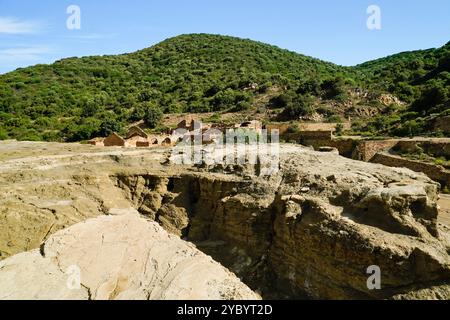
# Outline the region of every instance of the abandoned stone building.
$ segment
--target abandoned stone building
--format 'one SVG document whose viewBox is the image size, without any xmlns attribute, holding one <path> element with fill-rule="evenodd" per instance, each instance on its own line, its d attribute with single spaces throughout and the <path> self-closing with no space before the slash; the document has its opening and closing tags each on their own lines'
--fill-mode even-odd
<svg viewBox="0 0 450 320">
<path fill-rule="evenodd" d="M 140 128 L 136 126 L 133 126 L 128 130 L 126 140 L 127 146 L 132 147 L 144 146 L 147 145 L 148 141 L 148 134 Z"/>
<path fill-rule="evenodd" d="M 251 129 L 256 131 L 261 132 L 263 128 L 263 125 L 261 121 L 255 120 L 251 120 L 253 121 L 247 121 L 242 123 L 238 125 L 236 125 L 236 128 L 240 128 Z"/>
<path fill-rule="evenodd" d="M 126 143 L 125 139 L 116 133 L 113 133 L 104 139 L 103 143 L 105 147 L 109 147 L 116 146 L 125 147 Z"/>
<path fill-rule="evenodd" d="M 87 143 L 93 146 L 104 146 L 104 138 L 93 138 L 95 139 L 92 139 Z"/>
<path fill-rule="evenodd" d="M 130 127 L 127 133 L 127 135 L 126 139 L 131 139 L 134 137 L 138 136 L 144 138 L 148 138 L 148 135 L 144 130 L 137 126 L 133 126 L 131 127 Z"/>
<path fill-rule="evenodd" d="M 88 142 L 91 145 L 96 146 L 115 147 L 146 148 L 159 145 L 164 146 L 170 146 L 174 144 L 170 136 L 166 135 L 151 135 L 147 134 L 144 130 L 137 126 L 133 126 L 129 128 L 125 139 L 117 133 L 113 133 L 105 138 L 97 138 L 93 139 Z"/>
</svg>

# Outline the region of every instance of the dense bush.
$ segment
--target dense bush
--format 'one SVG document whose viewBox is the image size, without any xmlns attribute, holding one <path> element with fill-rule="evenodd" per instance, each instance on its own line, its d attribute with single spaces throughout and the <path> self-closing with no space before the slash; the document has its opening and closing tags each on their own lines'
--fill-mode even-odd
<svg viewBox="0 0 450 320">
<path fill-rule="evenodd" d="M 365 63 L 356 67 L 356 70 L 363 73 L 368 81 L 369 87 L 382 92 L 389 92 L 395 95 L 402 100 L 410 104 L 413 110 L 418 112 L 423 116 L 435 112 L 441 112 L 448 108 L 450 81 L 450 42 L 441 48 L 407 52 L 380 59 Z"/>
<path fill-rule="evenodd" d="M 119 133 L 123 131 L 123 127 L 120 121 L 110 118 L 104 120 L 101 124 L 98 133 L 97 131 L 97 135 L 102 137 L 106 137 L 115 132 L 115 133 Z"/>
<path fill-rule="evenodd" d="M 289 99 L 283 112 L 284 117 L 289 120 L 297 120 L 301 117 L 308 116 L 312 114 L 314 110 L 313 105 L 313 98 L 308 95 L 297 95 Z"/>
<path fill-rule="evenodd" d="M 419 117 L 442 112 L 449 108 L 450 69 L 449 44 L 441 48 L 405 53 L 369 62 L 353 68 L 342 67 L 254 41 L 215 35 L 195 34 L 178 36 L 147 49 L 124 55 L 63 59 L 51 65 L 40 65 L 22 69 L 0 76 L 0 138 L 35 139 L 75 141 L 118 130 L 133 122 L 145 120 L 150 127 L 159 127 L 162 113 L 246 110 L 252 106 L 255 95 L 267 93 L 271 87 L 282 88 L 283 94 L 271 101 L 273 107 L 281 108 L 293 119 L 311 112 L 310 96 L 316 99 L 329 99 L 344 102 L 349 99 L 348 93 L 350 89 L 361 88 L 376 92 L 391 92 L 407 103 Z M 249 84 L 258 84 L 256 90 L 249 90 Z"/>
<path fill-rule="evenodd" d="M 332 123 L 343 123 L 343 122 L 342 118 L 338 115 L 332 115 L 327 118 L 327 122 Z"/>
<path fill-rule="evenodd" d="M 4 129 L 0 128 L 0 140 L 5 140 L 9 138 L 8 134 Z"/>
<path fill-rule="evenodd" d="M 313 81 L 304 85 L 304 91 L 317 91 L 316 79 L 325 79 L 336 73 L 345 73 L 347 69 L 258 42 L 223 36 L 198 34 L 175 37 L 150 48 L 126 55 L 63 59 L 51 65 L 39 65 L 0 76 L 0 126 L 11 138 L 19 138 L 26 135 L 27 130 L 31 130 L 43 139 L 70 140 L 85 138 L 98 132 L 106 133 L 118 127 L 110 128 L 110 123 L 100 124 L 84 123 L 81 118 L 100 118 L 101 114 L 112 112 L 114 120 L 122 126 L 145 119 L 153 127 L 159 124 L 160 111 L 165 113 L 182 112 L 203 112 L 229 110 L 245 110 L 251 107 L 255 95 L 266 92 L 272 86 L 297 87 L 300 82 Z M 256 91 L 246 91 L 250 83 L 258 83 Z M 151 115 L 146 111 L 149 102 L 155 110 Z M 50 122 L 45 123 L 44 117 Z"/>
<path fill-rule="evenodd" d="M 346 96 L 346 87 L 345 80 L 341 77 L 337 77 L 335 78 L 326 80 L 322 83 L 321 88 L 321 89 L 325 91 L 325 95 L 324 96 L 328 99 L 333 99 L 340 96 Z"/>
<path fill-rule="evenodd" d="M 149 128 L 153 129 L 160 125 L 161 121 L 163 117 L 163 112 L 157 107 L 153 105 L 149 104 L 148 104 L 145 111 L 144 119 L 145 123 Z"/>
</svg>

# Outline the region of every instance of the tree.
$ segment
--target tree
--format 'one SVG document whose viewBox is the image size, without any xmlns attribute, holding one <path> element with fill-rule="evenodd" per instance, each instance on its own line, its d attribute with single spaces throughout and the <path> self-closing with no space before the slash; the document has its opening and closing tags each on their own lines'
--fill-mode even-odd
<svg viewBox="0 0 450 320">
<path fill-rule="evenodd" d="M 146 108 L 144 104 L 139 104 L 134 107 L 133 111 L 129 117 L 129 121 L 134 122 L 136 122 L 144 119 L 146 114 Z"/>
<path fill-rule="evenodd" d="M 339 136 L 340 134 L 341 136 L 344 130 L 344 125 L 342 123 L 338 123 L 336 126 L 336 130 L 335 133 Z"/>
<path fill-rule="evenodd" d="M 233 110 L 235 112 L 245 111 L 250 109 L 252 105 L 251 103 L 243 100 L 239 102 L 238 102 L 236 106 Z"/>
<path fill-rule="evenodd" d="M 88 140 L 94 137 L 98 134 L 101 122 L 99 119 L 90 117 L 91 118 L 79 118 L 75 121 L 68 124 L 63 130 L 64 134 L 65 134 L 68 141 L 73 142 L 79 141 Z"/>
<path fill-rule="evenodd" d="M 321 84 L 319 80 L 315 79 L 305 81 L 301 82 L 297 91 L 298 94 L 311 94 L 317 96 L 320 94 Z"/>
<path fill-rule="evenodd" d="M 163 112 L 157 107 L 151 104 L 146 103 L 145 108 L 146 106 L 144 120 L 146 125 L 150 128 L 155 128 L 160 124 L 163 117 Z"/>
<path fill-rule="evenodd" d="M 291 91 L 289 91 L 271 99 L 270 102 L 271 107 L 274 108 L 285 108 L 289 105 L 292 104 L 295 94 Z"/>
<path fill-rule="evenodd" d="M 218 110 L 231 107 L 235 101 L 236 97 L 236 96 L 235 92 L 231 89 L 229 88 L 224 91 L 221 91 L 214 96 L 214 105 L 216 108 Z"/>
<path fill-rule="evenodd" d="M 299 95 L 313 95 L 321 105 L 335 105 L 318 99 L 331 100 L 341 105 L 349 99 L 350 89 L 361 88 L 351 96 L 356 104 L 365 105 L 373 94 L 392 93 L 404 103 L 405 111 L 412 111 L 411 104 L 416 101 L 415 108 L 420 111 L 411 121 L 420 116 L 440 113 L 449 108 L 450 67 L 449 44 L 437 49 L 400 54 L 352 67 L 343 67 L 259 43 L 230 37 L 206 35 L 183 35 L 135 53 L 116 56 L 93 57 L 64 59 L 52 65 L 39 65 L 14 71 L 0 76 L 0 124 L 10 139 L 22 137 L 27 130 L 34 129 L 45 139 L 64 140 L 69 136 L 62 129 L 73 123 L 72 131 L 82 124 L 80 118 L 96 118 L 100 120 L 99 127 L 105 119 L 101 114 L 114 118 L 122 125 L 144 120 L 147 115 L 147 103 L 151 103 L 165 113 L 222 111 L 234 108 L 247 109 L 258 94 L 258 102 L 284 92 L 284 94 L 272 100 L 272 106 L 286 110 L 290 117 L 311 113 L 312 107 L 306 107 L 297 101 Z M 115 125 L 105 121 L 102 131 L 106 133 L 115 129 Z M 259 91 L 245 90 L 249 83 L 258 83 Z M 91 129 L 85 127 L 78 136 L 87 137 Z M 424 133 L 431 133 L 433 126 L 424 126 Z M 152 127 L 156 125 L 155 116 L 149 116 Z M 320 112 L 329 117 L 332 112 Z M 400 109 L 391 113 L 404 111 Z"/>
<path fill-rule="evenodd" d="M 341 77 L 337 77 L 332 79 L 327 80 L 322 83 L 322 89 L 325 90 L 325 97 L 328 99 L 332 99 L 340 95 L 346 94 L 345 89 L 345 80 Z"/>
<path fill-rule="evenodd" d="M 8 133 L 4 130 L 0 128 L 0 140 L 5 140 L 9 138 Z"/>
<path fill-rule="evenodd" d="M 302 95 L 298 95 L 288 103 L 284 111 L 283 110 L 283 115 L 289 119 L 293 119 L 297 120 L 301 117 L 311 115 L 314 110 L 313 105 L 313 98 L 308 95 L 304 96 Z"/>
<path fill-rule="evenodd" d="M 447 55 L 445 56 L 439 60 L 439 65 L 438 65 L 440 69 L 449 71 L 450 69 L 450 55 Z"/>
<path fill-rule="evenodd" d="M 91 99 L 89 99 L 84 101 L 81 107 L 82 108 L 82 112 L 81 116 L 84 117 L 91 117 L 95 115 L 97 111 L 97 109 L 95 101 Z"/>
<path fill-rule="evenodd" d="M 440 86 L 435 85 L 429 88 L 422 93 L 421 97 L 412 104 L 412 109 L 423 114 L 426 114 L 437 106 L 445 102 L 447 97 L 447 93 L 445 88 Z"/>
<path fill-rule="evenodd" d="M 116 120 L 114 119 L 108 118 L 110 119 L 105 119 L 100 126 L 100 130 L 98 131 L 98 135 L 104 137 L 106 137 L 115 132 L 119 132 L 122 131 L 122 124 Z"/>
</svg>

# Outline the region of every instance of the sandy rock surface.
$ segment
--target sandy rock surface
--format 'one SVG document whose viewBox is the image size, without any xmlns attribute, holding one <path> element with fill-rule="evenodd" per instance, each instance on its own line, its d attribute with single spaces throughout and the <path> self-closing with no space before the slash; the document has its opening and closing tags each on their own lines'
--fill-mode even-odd
<svg viewBox="0 0 450 320">
<path fill-rule="evenodd" d="M 258 295 L 254 293 L 233 274 L 194 247 L 178 238 L 170 235 L 157 224 L 141 218 L 137 212 L 114 216 L 105 216 L 89 220 L 52 235 L 38 250 L 20 254 L 0 262 L 0 299 L 91 299 L 98 300 L 125 299 L 140 300 L 155 299 L 159 300 L 170 299 L 196 300 L 201 299 L 259 299 Z"/>
<path fill-rule="evenodd" d="M 51 248 L 52 236 L 59 231 L 93 218 L 104 216 L 119 217 L 134 209 L 146 219 L 156 222 L 171 234 L 194 244 L 197 248 L 234 273 L 254 291 L 260 292 L 264 298 L 374 299 L 450 299 L 450 232 L 443 206 L 438 207 L 439 185 L 423 175 L 408 170 L 349 160 L 331 152 L 316 152 L 296 145 L 280 145 L 279 171 L 265 176 L 263 165 L 181 165 L 176 163 L 170 149 L 156 149 L 145 150 L 95 147 L 72 144 L 58 144 L 2 142 L 0 146 L 0 260 L 27 251 L 39 249 L 45 241 L 45 250 Z M 381 271 L 381 290 L 370 290 L 367 285 L 369 266 L 378 266 Z M 100 286 L 101 297 L 125 297 L 125 293 L 117 294 Z M 87 278 L 95 289 L 104 280 Z M 62 296 L 74 293 L 61 291 Z"/>
</svg>

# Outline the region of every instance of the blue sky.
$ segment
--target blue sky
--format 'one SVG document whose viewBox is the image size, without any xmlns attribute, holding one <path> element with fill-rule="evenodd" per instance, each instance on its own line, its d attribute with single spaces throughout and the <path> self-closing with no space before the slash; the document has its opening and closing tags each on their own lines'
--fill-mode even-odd
<svg viewBox="0 0 450 320">
<path fill-rule="evenodd" d="M 0 73 L 39 63 L 49 63 L 64 57 L 125 53 L 145 48 L 172 36 L 188 33 L 210 33 L 230 35 L 258 40 L 329 61 L 344 65 L 351 65 L 403 51 L 442 46 L 450 40 L 450 0 L 409 1 L 405 0 L 280 0 L 276 1 L 236 0 L 219 1 L 215 0 L 74 0 L 0 0 Z M 66 12 L 68 5 L 78 5 L 81 10 L 81 30 L 70 30 L 65 26 L 69 16 Z M 381 10 L 381 30 L 369 30 L 365 24 L 369 16 L 366 11 L 369 5 L 378 5 Z"/>
</svg>

